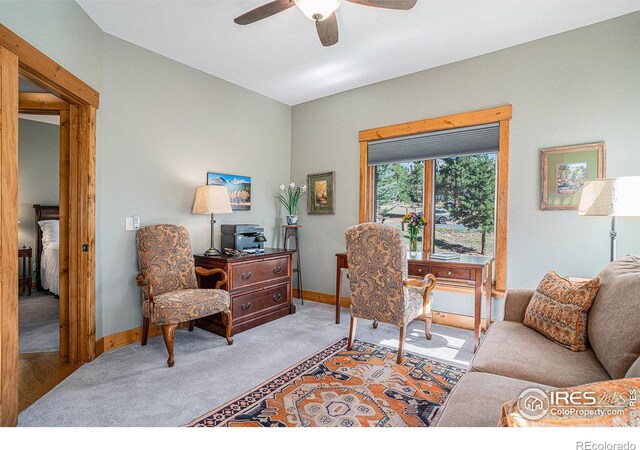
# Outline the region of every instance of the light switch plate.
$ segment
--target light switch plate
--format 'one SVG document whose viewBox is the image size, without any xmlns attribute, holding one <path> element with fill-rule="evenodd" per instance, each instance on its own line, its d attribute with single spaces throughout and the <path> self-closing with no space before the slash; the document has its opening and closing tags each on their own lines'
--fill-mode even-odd
<svg viewBox="0 0 640 450">
<path fill-rule="evenodd" d="M 138 216 L 133 216 L 133 228 L 134 230 L 138 230 L 140 227 L 140 217 Z"/>
<path fill-rule="evenodd" d="M 125 230 L 128 231 L 133 231 L 134 229 L 134 218 L 131 216 L 127 216 L 125 220 Z"/>
</svg>

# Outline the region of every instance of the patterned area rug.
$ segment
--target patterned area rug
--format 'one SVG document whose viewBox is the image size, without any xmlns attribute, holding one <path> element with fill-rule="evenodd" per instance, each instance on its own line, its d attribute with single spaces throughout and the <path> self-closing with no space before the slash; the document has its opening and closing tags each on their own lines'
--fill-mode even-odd
<svg viewBox="0 0 640 450">
<path fill-rule="evenodd" d="M 335 343 L 225 405 L 210 412 L 193 421 L 189 426 L 202 427 L 425 427 L 430 425 L 453 387 L 464 373 L 463 369 L 406 352 L 402 365 L 396 364 L 396 353 L 392 349 L 356 340 L 352 351 L 346 351 L 347 338 Z"/>
</svg>

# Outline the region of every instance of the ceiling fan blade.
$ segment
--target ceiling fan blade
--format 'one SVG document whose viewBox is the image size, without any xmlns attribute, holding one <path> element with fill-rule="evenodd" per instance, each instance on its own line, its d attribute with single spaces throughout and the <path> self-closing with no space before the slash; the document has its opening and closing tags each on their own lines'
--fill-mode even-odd
<svg viewBox="0 0 640 450">
<path fill-rule="evenodd" d="M 271 16 L 295 6 L 294 0 L 275 0 L 252 10 L 234 19 L 234 22 L 239 25 L 247 25 Z"/>
<path fill-rule="evenodd" d="M 322 45 L 326 47 L 331 46 L 337 43 L 339 37 L 337 19 L 334 11 L 328 18 L 321 21 L 316 21 L 316 26 L 319 37 Z"/>
<path fill-rule="evenodd" d="M 353 3 L 368 6 L 381 8 L 401 10 L 408 10 L 414 7 L 418 0 L 345 0 Z"/>
</svg>

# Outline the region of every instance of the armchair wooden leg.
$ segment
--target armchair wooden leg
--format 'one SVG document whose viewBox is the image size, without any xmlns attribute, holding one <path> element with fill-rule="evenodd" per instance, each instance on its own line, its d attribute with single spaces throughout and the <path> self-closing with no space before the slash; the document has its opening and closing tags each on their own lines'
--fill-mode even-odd
<svg viewBox="0 0 640 450">
<path fill-rule="evenodd" d="M 227 310 L 222 312 L 222 319 L 223 323 L 225 326 L 225 333 L 228 344 L 228 345 L 232 345 L 233 344 L 233 340 L 231 336 L 232 326 L 232 314 L 230 310 Z"/>
<path fill-rule="evenodd" d="M 192 321 L 189 321 L 188 331 L 190 331 L 190 332 L 194 331 L 195 324 L 195 320 L 190 320 Z"/>
<path fill-rule="evenodd" d="M 405 333 L 405 326 L 401 326 L 400 329 L 399 341 L 398 345 L 397 364 L 401 364 L 402 362 L 403 356 L 403 352 Z"/>
<path fill-rule="evenodd" d="M 378 322 L 379 321 L 375 320 L 373 322 L 373 328 L 376 329 L 378 328 Z"/>
<path fill-rule="evenodd" d="M 347 348 L 348 351 L 352 350 L 357 322 L 357 318 L 352 316 L 350 320 L 350 327 L 348 343 Z"/>
<path fill-rule="evenodd" d="M 164 338 L 168 353 L 169 356 L 167 362 L 169 367 L 173 367 L 175 362 L 174 357 L 174 353 L 173 349 L 174 343 L 174 337 L 175 331 L 177 327 L 177 324 L 173 324 L 169 325 L 163 325 L 162 328 Z"/>
<path fill-rule="evenodd" d="M 431 336 L 430 330 L 432 323 L 432 313 L 429 313 L 425 315 L 425 335 L 427 340 L 431 340 L 432 338 L 432 334 Z"/>
<path fill-rule="evenodd" d="M 149 332 L 150 324 L 150 319 L 145 317 L 144 319 L 143 317 L 143 329 L 142 334 L 141 345 L 143 346 L 147 345 L 148 336 Z"/>
</svg>

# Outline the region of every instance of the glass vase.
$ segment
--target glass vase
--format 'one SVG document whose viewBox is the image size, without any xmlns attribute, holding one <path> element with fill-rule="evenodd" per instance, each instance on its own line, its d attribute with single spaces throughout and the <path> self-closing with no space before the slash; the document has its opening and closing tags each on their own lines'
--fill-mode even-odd
<svg viewBox="0 0 640 450">
<path fill-rule="evenodd" d="M 417 253 L 417 249 L 418 243 L 417 236 L 411 236 L 409 242 L 409 249 L 412 255 Z"/>
</svg>

